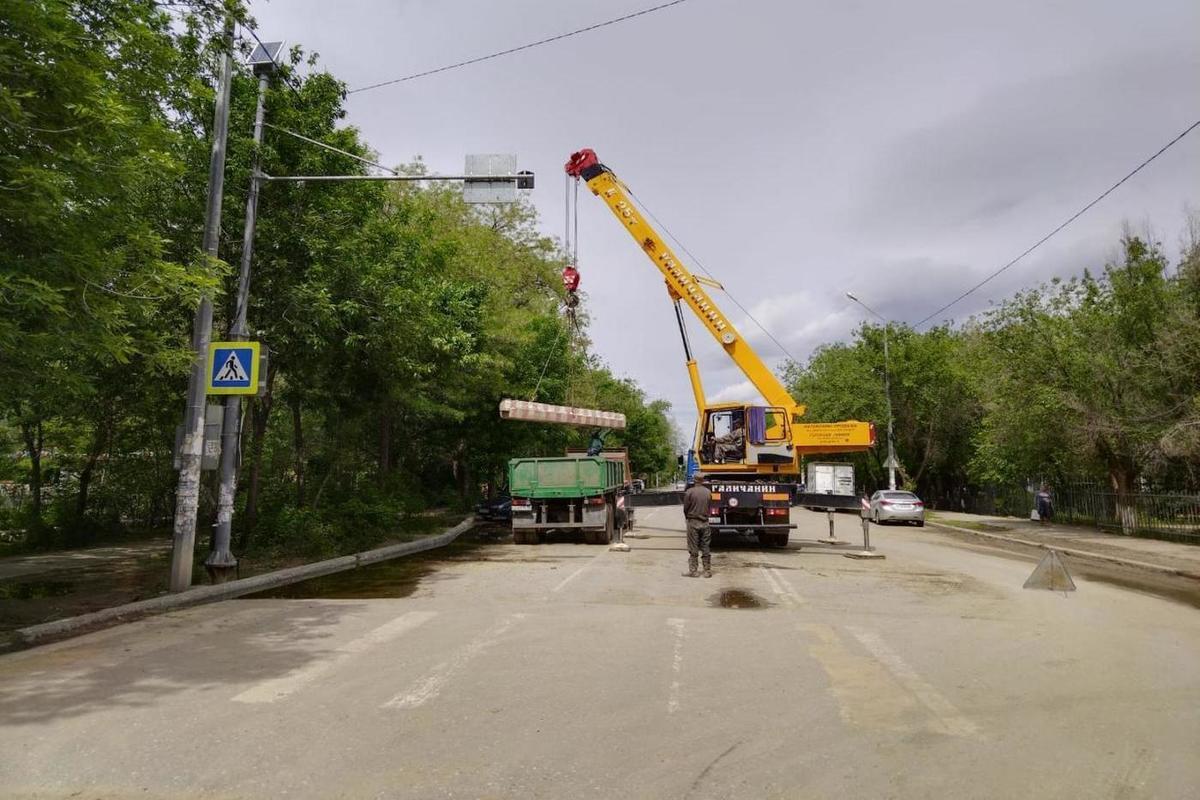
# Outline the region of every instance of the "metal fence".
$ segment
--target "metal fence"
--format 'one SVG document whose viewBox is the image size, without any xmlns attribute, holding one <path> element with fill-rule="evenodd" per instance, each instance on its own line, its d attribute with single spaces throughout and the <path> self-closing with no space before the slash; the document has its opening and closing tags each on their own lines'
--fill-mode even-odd
<svg viewBox="0 0 1200 800">
<path fill-rule="evenodd" d="M 1180 493 L 1133 493 L 1126 495 L 1122 504 L 1118 504 L 1118 495 L 1105 487 L 1092 484 L 1052 486 L 1053 518 L 1055 522 L 1073 525 L 1091 525 L 1107 532 L 1200 544 L 1200 495 Z M 1035 506 L 1035 493 L 1031 488 L 988 488 L 962 498 L 961 509 L 972 513 L 1029 518 Z"/>
</svg>

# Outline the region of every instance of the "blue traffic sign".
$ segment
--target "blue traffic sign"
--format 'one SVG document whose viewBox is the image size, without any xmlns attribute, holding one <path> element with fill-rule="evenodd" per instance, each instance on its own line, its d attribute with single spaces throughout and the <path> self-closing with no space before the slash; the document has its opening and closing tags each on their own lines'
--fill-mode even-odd
<svg viewBox="0 0 1200 800">
<path fill-rule="evenodd" d="M 207 364 L 207 394 L 222 395 L 235 395 L 239 394 L 254 395 L 258 392 L 260 344 L 256 342 L 210 342 Z"/>
</svg>

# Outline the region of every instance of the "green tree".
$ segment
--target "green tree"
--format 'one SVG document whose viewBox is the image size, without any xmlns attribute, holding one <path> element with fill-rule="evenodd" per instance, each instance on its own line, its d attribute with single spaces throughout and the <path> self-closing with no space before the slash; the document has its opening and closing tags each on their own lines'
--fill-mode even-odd
<svg viewBox="0 0 1200 800">
<path fill-rule="evenodd" d="M 980 354 L 979 380 L 987 398 L 976 467 L 982 474 L 1052 475 L 1065 478 L 1100 470 L 1115 493 L 1122 526 L 1131 531 L 1137 524 L 1129 497 L 1142 482 L 1166 471 L 1172 458 L 1163 448 L 1164 437 L 1194 405 L 1197 394 L 1196 357 L 1180 351 L 1179 342 L 1194 336 L 1195 322 L 1189 309 L 1186 272 L 1172 279 L 1167 259 L 1159 247 L 1132 235 L 1123 239 L 1121 261 L 1104 266 L 1103 273 L 1045 285 L 1020 293 L 984 318 L 973 331 Z"/>
<path fill-rule="evenodd" d="M 54 418 L 92 418 L 91 433 L 71 425 L 87 443 L 85 472 L 106 440 L 106 416 L 89 413 L 115 400 L 106 394 L 109 380 L 141 376 L 152 380 L 176 373 L 187 364 L 185 332 L 164 323 L 193 305 L 201 292 L 214 289 L 218 268 L 192 258 L 195 248 L 173 254 L 162 229 L 155 225 L 154 205 L 161 189 L 185 172 L 175 101 L 177 80 L 197 63 L 198 55 L 172 34 L 171 18 L 152 2 L 5 2 L 0 18 L 0 294 L 0 407 L 18 423 L 29 458 L 33 516 L 40 525 L 43 509 L 44 455 Z M 193 33 L 211 32 L 212 17 L 200 11 L 188 17 Z M 53 441 L 56 450 L 73 450 L 75 441 Z"/>
</svg>

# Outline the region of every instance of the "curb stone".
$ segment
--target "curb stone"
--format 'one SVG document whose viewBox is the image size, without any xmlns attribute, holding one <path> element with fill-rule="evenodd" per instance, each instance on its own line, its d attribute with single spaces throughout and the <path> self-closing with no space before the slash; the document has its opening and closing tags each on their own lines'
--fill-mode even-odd
<svg viewBox="0 0 1200 800">
<path fill-rule="evenodd" d="M 931 520 L 926 520 L 927 525 L 985 538 L 1024 545 L 1047 550 L 1053 550 L 1076 557 L 1102 561 L 1174 575 L 1194 580 L 1200 580 L 1200 573 L 1162 565 L 1066 547 L 1060 547 L 1017 537 L 991 533 L 965 528 Z"/>
<path fill-rule="evenodd" d="M 457 525 L 440 534 L 358 553 L 276 571 L 219 584 L 195 587 L 180 593 L 160 596 L 63 619 L 17 629 L 15 633 L 22 643 L 31 645 L 43 640 L 89 631 L 105 625 L 131 621 L 149 615 L 225 600 L 367 565 L 448 545 L 476 524 L 474 517 L 469 516 Z"/>
</svg>

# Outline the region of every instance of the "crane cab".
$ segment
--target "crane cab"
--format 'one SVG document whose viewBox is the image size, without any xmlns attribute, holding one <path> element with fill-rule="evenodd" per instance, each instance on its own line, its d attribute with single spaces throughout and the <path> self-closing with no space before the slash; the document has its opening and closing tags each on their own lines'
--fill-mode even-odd
<svg viewBox="0 0 1200 800">
<path fill-rule="evenodd" d="M 791 440 L 790 423 L 786 409 L 780 406 L 724 404 L 705 408 L 700 423 L 697 451 L 702 469 L 708 472 L 778 473 L 798 471 L 797 458 Z"/>
</svg>

